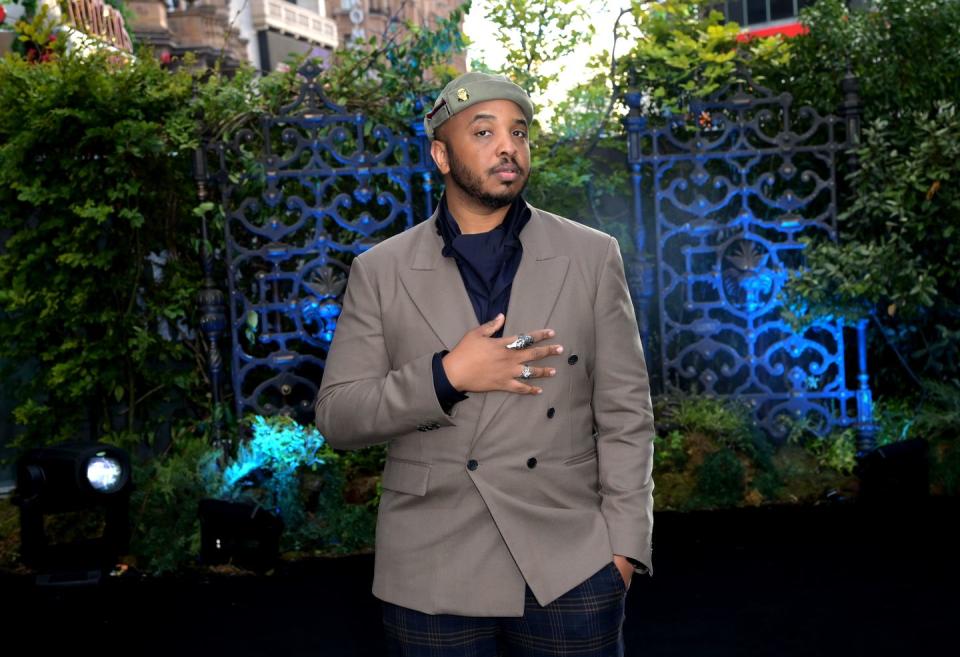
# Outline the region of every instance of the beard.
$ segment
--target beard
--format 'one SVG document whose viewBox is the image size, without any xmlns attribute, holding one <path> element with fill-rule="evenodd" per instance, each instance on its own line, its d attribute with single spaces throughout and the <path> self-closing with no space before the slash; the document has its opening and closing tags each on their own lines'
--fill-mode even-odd
<svg viewBox="0 0 960 657">
<path fill-rule="evenodd" d="M 529 172 L 523 170 L 513 158 L 503 158 L 498 165 L 509 163 L 516 167 L 518 172 L 518 178 L 522 178 L 522 184 L 517 186 L 516 181 L 499 193 L 486 192 L 483 188 L 483 180 L 481 176 L 473 171 L 462 161 L 457 158 L 451 146 L 446 144 L 451 178 L 466 194 L 484 206 L 491 209 L 498 209 L 511 205 L 516 198 L 525 190 L 529 177 Z M 494 176 L 493 168 L 486 173 Z"/>
</svg>

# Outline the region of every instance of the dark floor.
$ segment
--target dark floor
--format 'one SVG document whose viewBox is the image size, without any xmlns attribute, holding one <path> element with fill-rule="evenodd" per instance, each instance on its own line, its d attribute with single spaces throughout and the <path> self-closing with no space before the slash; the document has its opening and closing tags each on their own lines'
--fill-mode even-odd
<svg viewBox="0 0 960 657">
<path fill-rule="evenodd" d="M 905 509 L 882 507 L 869 511 L 852 503 L 804 508 L 769 508 L 689 513 L 657 513 L 655 528 L 655 578 L 636 580 L 628 595 L 625 633 L 628 656 L 807 656 L 920 657 L 958 654 L 955 624 L 959 622 L 960 542 L 957 535 L 960 501 L 941 498 Z M 78 588 L 39 587 L 30 577 L 0 577 L 0 626 L 7 646 L 22 646 L 35 655 L 89 653 L 93 655 L 362 656 L 382 653 L 378 603 L 371 597 L 372 555 L 294 563 L 270 577 L 216 576 L 150 580 L 111 577 L 98 586 Z"/>
</svg>

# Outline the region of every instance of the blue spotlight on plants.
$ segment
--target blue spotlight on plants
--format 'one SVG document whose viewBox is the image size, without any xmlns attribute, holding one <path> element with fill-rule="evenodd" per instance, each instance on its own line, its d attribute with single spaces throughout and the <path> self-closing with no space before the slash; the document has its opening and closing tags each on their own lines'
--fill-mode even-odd
<svg viewBox="0 0 960 657">
<path fill-rule="evenodd" d="M 315 428 L 302 426 L 289 417 L 279 416 L 269 420 L 256 415 L 251 424 L 252 436 L 238 445 L 235 455 L 227 458 L 226 462 L 209 461 L 200 469 L 209 490 L 215 497 L 201 500 L 199 510 L 201 529 L 201 561 L 208 565 L 230 563 L 250 567 L 256 570 L 268 570 L 278 558 L 280 538 L 284 528 L 302 525 L 305 514 L 300 494 L 298 471 L 302 469 L 316 469 L 335 454 Z"/>
</svg>

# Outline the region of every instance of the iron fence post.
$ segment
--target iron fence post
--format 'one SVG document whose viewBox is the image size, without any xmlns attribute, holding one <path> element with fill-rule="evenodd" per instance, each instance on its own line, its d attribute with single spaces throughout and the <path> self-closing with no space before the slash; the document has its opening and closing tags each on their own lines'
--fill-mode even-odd
<svg viewBox="0 0 960 657">
<path fill-rule="evenodd" d="M 209 234 L 206 213 L 202 213 L 201 222 L 201 259 L 203 275 L 203 282 L 196 299 L 200 314 L 199 322 L 203 337 L 211 388 L 212 414 L 212 438 L 213 444 L 226 450 L 229 442 L 222 439 L 221 398 L 221 376 L 223 368 L 223 360 L 219 347 L 219 342 L 226 325 L 226 315 L 223 292 L 217 288 L 213 275 L 214 255 L 209 240 Z M 208 184 L 209 180 L 204 142 L 194 150 L 194 178 L 200 203 L 206 202 L 208 195 Z"/>
<path fill-rule="evenodd" d="M 628 138 L 628 163 L 630 167 L 634 222 L 631 229 L 635 250 L 635 254 L 629 277 L 632 295 L 635 301 L 639 331 L 647 362 L 648 375 L 653 392 L 661 392 L 659 376 L 661 369 L 656 350 L 652 348 L 652 301 L 655 291 L 654 271 L 655 255 L 648 251 L 649 237 L 643 209 L 643 176 L 641 158 L 641 136 L 647 127 L 647 119 L 642 114 L 641 107 L 642 99 L 640 93 L 628 92 L 625 99 L 631 111 L 624 120 Z"/>
<path fill-rule="evenodd" d="M 876 426 L 873 416 L 873 406 L 872 391 L 869 384 L 869 376 L 867 366 L 867 329 L 868 321 L 864 319 L 857 322 L 858 354 L 858 380 L 859 384 L 856 396 L 857 404 L 857 456 L 861 457 L 876 447 Z"/>
</svg>

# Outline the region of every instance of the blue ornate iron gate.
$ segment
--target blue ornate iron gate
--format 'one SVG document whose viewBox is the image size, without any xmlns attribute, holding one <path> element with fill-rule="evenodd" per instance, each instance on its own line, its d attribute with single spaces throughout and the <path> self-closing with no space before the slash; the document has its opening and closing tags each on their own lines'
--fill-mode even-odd
<svg viewBox="0 0 960 657">
<path fill-rule="evenodd" d="M 846 79 L 844 117 L 818 115 L 812 108 L 793 109 L 790 94 L 775 95 L 745 77 L 745 83 L 722 90 L 693 108 L 689 117 L 672 117 L 663 126 L 649 126 L 641 111 L 642 97 L 635 93 L 627 95 L 631 113 L 627 120 L 630 165 L 633 178 L 638 259 L 632 284 L 644 337 L 661 390 L 694 390 L 705 395 L 738 397 L 751 405 L 758 421 L 771 436 L 784 437 L 783 417 L 807 418 L 820 433 L 838 426 L 857 425 L 861 430 L 861 448 L 868 446 L 871 426 L 871 397 L 863 351 L 865 326 L 859 326 L 858 388 L 848 386 L 844 327 L 826 318 L 798 335 L 782 318 L 778 292 L 791 272 L 802 265 L 802 237 L 822 233 L 836 240 L 837 158 L 856 144 L 859 126 L 856 80 Z"/>
<path fill-rule="evenodd" d="M 845 152 L 853 164 L 860 123 L 855 79 L 845 81 L 844 117 L 821 116 L 809 108 L 794 109 L 789 94 L 775 95 L 748 80 L 746 84 L 718 92 L 686 118 L 676 118 L 659 127 L 648 127 L 639 94 L 627 94 L 632 110 L 627 125 L 635 205 L 637 259 L 630 268 L 632 288 L 655 387 L 663 391 L 696 389 L 707 395 L 737 397 L 750 403 L 760 424 L 774 437 L 783 436 L 782 416 L 811 418 L 822 433 L 838 426 L 858 426 L 863 450 L 871 446 L 871 399 L 864 349 L 865 326 L 858 326 L 857 388 L 850 388 L 843 327 L 826 319 L 798 335 L 783 321 L 777 294 L 791 270 L 803 265 L 801 237 L 820 232 L 836 239 L 837 160 Z M 205 198 L 207 180 L 216 181 L 224 214 L 228 300 L 216 289 L 213 253 L 204 253 L 205 283 L 199 299 L 215 400 L 223 367 L 217 342 L 227 324 L 228 304 L 235 413 L 288 414 L 307 424 L 339 311 L 351 259 L 387 235 L 431 214 L 434 202 L 433 167 L 419 118 L 408 134 L 397 134 L 329 101 L 322 92 L 319 67 L 309 62 L 299 72 L 303 80 L 297 98 L 274 116 L 259 116 L 256 127 L 240 128 L 198 150 L 196 175 L 201 198 Z M 208 176 L 207 156 L 215 163 Z"/>
<path fill-rule="evenodd" d="M 207 180 L 206 158 L 212 156 L 211 178 L 217 182 L 224 215 L 232 378 L 236 414 L 290 415 L 305 423 L 312 422 L 313 404 L 336 323 L 351 259 L 394 231 L 406 229 L 433 212 L 431 162 L 419 120 L 408 134 L 396 134 L 385 126 L 372 124 L 364 115 L 349 113 L 323 96 L 320 67 L 310 61 L 298 71 L 303 80 L 297 97 L 276 115 L 258 117 L 256 126 L 241 128 L 212 143 L 198 155 L 198 181 Z M 212 275 L 212 257 L 207 253 L 205 267 L 208 282 L 200 297 L 215 389 L 219 378 L 219 354 L 216 345 L 225 317 Z"/>
</svg>

